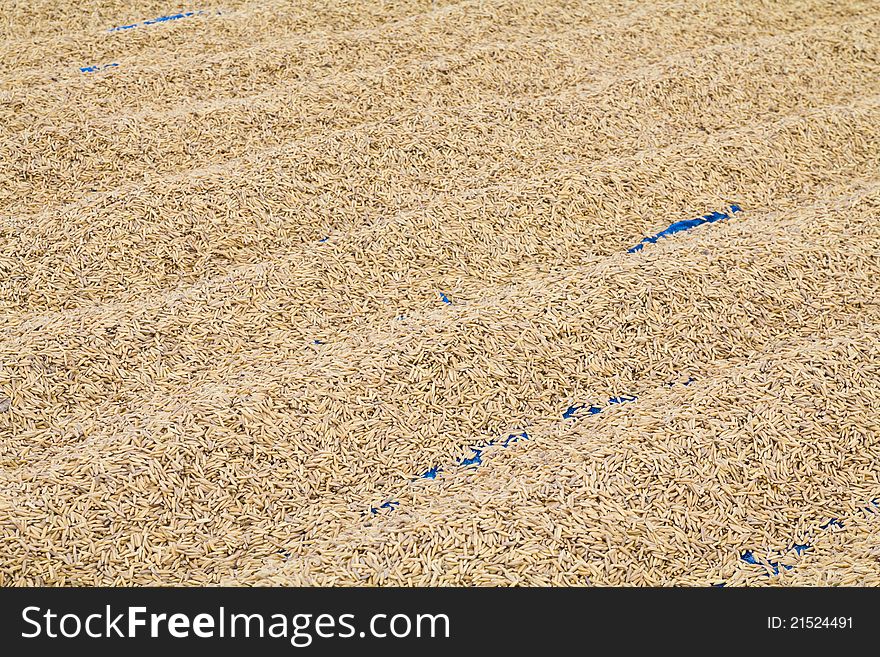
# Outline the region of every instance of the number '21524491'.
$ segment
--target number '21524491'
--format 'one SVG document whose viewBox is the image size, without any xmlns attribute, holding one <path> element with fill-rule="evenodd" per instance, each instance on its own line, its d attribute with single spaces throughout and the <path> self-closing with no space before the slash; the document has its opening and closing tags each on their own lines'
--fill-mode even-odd
<svg viewBox="0 0 880 657">
<path fill-rule="evenodd" d="M 842 617 L 804 616 L 803 617 L 795 616 L 786 618 L 775 616 L 767 617 L 768 629 L 853 629 L 853 621 L 852 617 Z"/>
</svg>

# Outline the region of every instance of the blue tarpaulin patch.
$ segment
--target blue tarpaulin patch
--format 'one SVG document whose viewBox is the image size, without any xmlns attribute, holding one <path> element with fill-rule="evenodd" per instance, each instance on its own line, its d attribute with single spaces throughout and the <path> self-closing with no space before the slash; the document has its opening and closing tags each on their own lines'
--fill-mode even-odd
<svg viewBox="0 0 880 657">
<path fill-rule="evenodd" d="M 577 412 L 587 407 L 586 403 L 580 405 L 573 405 L 568 408 L 562 415 L 563 419 L 569 419 L 576 416 Z M 591 405 L 587 410 L 588 414 L 592 415 L 600 413 L 602 409 L 599 407 Z"/>
<path fill-rule="evenodd" d="M 463 458 L 459 460 L 459 464 L 463 466 L 478 465 L 482 463 L 482 449 L 472 448 L 473 456 L 468 458 Z"/>
<path fill-rule="evenodd" d="M 594 415 L 602 412 L 602 407 L 590 404 L 571 405 L 562 414 L 563 419 L 567 419 L 576 418 L 579 411 L 587 408 L 586 413 L 590 415 Z M 620 404 L 634 401 L 638 398 L 635 396 L 620 396 L 616 397 L 608 398 L 608 404 L 611 405 Z"/>
<path fill-rule="evenodd" d="M 180 13 L 165 15 L 155 18 L 132 24 L 113 27 L 108 29 L 108 32 L 114 32 L 121 31 L 178 20 L 208 13 L 204 11 L 200 10 L 198 11 L 180 12 Z"/>
<path fill-rule="evenodd" d="M 752 565 L 764 565 L 756 559 L 752 551 L 747 551 L 741 555 L 741 560 Z M 791 570 L 794 566 L 782 564 L 775 562 L 768 561 L 766 565 L 773 569 L 773 574 L 779 574 L 779 567 L 780 565 L 787 570 Z M 808 546 L 803 549 L 808 549 Z"/>
<path fill-rule="evenodd" d="M 377 507 L 371 507 L 370 512 L 374 515 L 378 514 L 380 510 L 385 509 L 389 510 L 393 510 L 401 503 L 398 501 L 388 501 Z"/>
<path fill-rule="evenodd" d="M 110 64 L 81 67 L 79 70 L 84 73 L 89 73 L 107 69 L 110 68 L 117 67 L 120 65 L 117 63 L 110 63 Z"/>
<path fill-rule="evenodd" d="M 627 253 L 634 253 L 640 251 L 647 243 L 656 243 L 659 239 L 671 236 L 676 233 L 686 231 L 703 224 L 710 223 L 730 218 L 735 213 L 742 211 L 739 205 L 731 205 L 729 208 L 729 213 L 715 211 L 697 218 L 679 221 L 673 223 L 664 230 L 652 236 L 644 238 L 640 243 L 628 249 Z"/>
<path fill-rule="evenodd" d="M 503 439 L 491 439 L 475 447 L 470 447 L 472 456 L 459 458 L 456 462 L 459 466 L 465 467 L 482 465 L 484 461 L 483 453 L 485 448 L 497 444 L 504 448 L 523 440 L 531 439 L 529 433 L 525 430 L 507 433 Z M 568 419 L 574 417 L 579 410 L 586 409 L 586 414 L 593 415 L 602 412 L 602 408 L 594 405 L 581 404 L 569 407 L 563 414 L 563 418 Z M 442 470 L 441 466 L 435 466 L 412 480 L 425 479 L 435 480 Z M 623 396 L 613 397 L 608 400 L 609 405 L 625 403 L 635 401 L 637 396 Z M 375 515 L 382 507 L 371 507 L 370 511 Z"/>
<path fill-rule="evenodd" d="M 786 570 L 792 570 L 795 566 L 783 564 L 777 561 L 767 561 L 766 565 L 772 568 L 774 576 L 780 574 L 780 566 Z M 799 556 L 809 550 L 813 549 L 813 545 L 809 543 L 799 544 L 795 543 L 790 550 Z M 753 552 L 749 550 L 745 552 L 741 555 L 741 560 L 752 565 L 763 565 L 754 556 Z M 833 518 L 818 527 L 824 531 L 833 526 L 843 530 L 844 524 L 837 518 Z M 880 508 L 880 498 L 874 498 L 870 502 L 874 509 L 869 506 L 863 508 L 868 512 L 873 513 Z M 765 575 L 770 577 L 770 572 Z"/>
<path fill-rule="evenodd" d="M 567 410 L 563 412 L 562 419 L 568 419 L 574 416 L 577 411 L 584 407 L 583 405 L 573 405 L 569 406 Z"/>
<path fill-rule="evenodd" d="M 440 298 L 442 302 L 446 304 L 450 304 L 452 303 L 450 299 L 443 293 L 441 291 L 440 296 Z"/>
<path fill-rule="evenodd" d="M 760 565 L 760 563 L 754 556 L 753 552 L 749 550 L 745 552 L 741 555 L 741 560 L 747 563 L 755 565 Z"/>
<path fill-rule="evenodd" d="M 515 443 L 521 440 L 528 440 L 529 436 L 527 432 L 523 431 L 524 432 L 511 434 L 505 439 L 503 443 L 503 447 L 508 447 L 511 443 Z"/>
<path fill-rule="evenodd" d="M 495 444 L 499 444 L 504 448 L 521 441 L 531 439 L 527 430 L 508 432 L 503 439 L 491 439 L 475 447 L 471 447 L 471 456 L 458 458 L 456 464 L 463 467 L 476 466 L 482 465 L 484 461 L 484 449 Z M 563 414 L 563 419 L 573 418 L 578 411 L 586 408 L 589 415 L 594 415 L 602 412 L 602 408 L 594 405 L 581 404 L 569 407 Z M 416 477 L 413 481 L 421 479 L 435 480 L 443 470 L 440 466 L 435 466 Z M 636 396 L 611 397 L 608 401 L 608 405 L 625 403 L 637 400 Z M 379 507 L 371 507 L 370 512 L 375 515 L 383 508 L 394 509 L 383 505 Z"/>
</svg>

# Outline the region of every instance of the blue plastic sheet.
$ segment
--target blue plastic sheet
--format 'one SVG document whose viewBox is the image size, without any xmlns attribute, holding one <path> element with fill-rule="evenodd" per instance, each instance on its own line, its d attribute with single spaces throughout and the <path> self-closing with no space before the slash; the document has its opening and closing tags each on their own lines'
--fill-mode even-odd
<svg viewBox="0 0 880 657">
<path fill-rule="evenodd" d="M 628 249 L 627 253 L 634 253 L 640 251 L 647 243 L 656 243 L 659 239 L 668 237 L 677 233 L 689 230 L 705 223 L 711 223 L 729 218 L 735 213 L 743 211 L 738 205 L 731 205 L 729 208 L 729 213 L 715 211 L 697 218 L 674 222 L 665 229 L 655 235 L 645 238 L 638 244 Z"/>
<path fill-rule="evenodd" d="M 83 67 L 80 67 L 80 71 L 84 73 L 89 73 L 107 69 L 110 68 L 117 67 L 120 65 L 117 63 L 109 63 L 111 64 L 99 65 L 101 66 L 96 65 Z"/>
<path fill-rule="evenodd" d="M 193 16 L 206 14 L 207 12 L 201 10 L 195 11 L 182 12 L 174 14 L 165 15 L 155 18 L 132 24 L 113 27 L 108 29 L 109 32 L 123 31 L 167 22 L 179 20 Z"/>
<path fill-rule="evenodd" d="M 571 405 L 563 412 L 562 417 L 564 419 L 576 418 L 581 410 L 586 409 L 586 414 L 590 415 L 594 415 L 602 412 L 602 407 L 590 404 Z M 638 398 L 635 396 L 620 396 L 609 398 L 607 402 L 610 406 L 634 401 Z"/>
<path fill-rule="evenodd" d="M 763 565 L 754 556 L 752 550 L 748 550 L 741 555 L 741 560 L 751 565 Z M 800 556 L 805 552 L 812 549 L 813 545 L 808 543 L 800 544 L 794 543 L 791 549 L 796 555 Z M 835 517 L 823 524 L 819 525 L 819 529 L 826 530 L 833 526 L 843 530 L 844 523 Z M 773 570 L 773 574 L 776 575 L 780 573 L 780 566 L 786 570 L 792 570 L 794 566 L 783 564 L 773 561 L 767 561 L 767 565 Z M 870 501 L 870 506 L 862 507 L 866 512 L 873 513 L 880 512 L 880 498 L 875 498 Z M 765 573 L 768 578 L 770 573 Z"/>
<path fill-rule="evenodd" d="M 525 431 L 518 433 L 510 434 L 504 441 L 502 447 L 507 448 L 510 444 L 515 443 L 521 440 L 528 440 L 530 435 Z"/>
<path fill-rule="evenodd" d="M 478 446 L 470 448 L 471 456 L 458 458 L 456 464 L 463 467 L 478 466 L 482 465 L 484 461 L 483 453 L 486 447 L 497 444 L 504 448 L 521 441 L 531 439 L 527 430 L 521 430 L 507 433 L 503 439 L 491 439 Z M 569 407 L 563 414 L 564 419 L 575 418 L 578 411 L 586 409 L 586 414 L 594 415 L 603 411 L 602 407 L 590 404 L 581 404 Z M 422 479 L 435 480 L 444 469 L 440 466 L 433 466 L 414 480 Z M 609 398 L 608 406 L 635 401 L 638 397 L 625 395 Z M 370 508 L 370 513 L 376 515 L 383 509 L 393 510 L 400 503 L 393 502 Z"/>
<path fill-rule="evenodd" d="M 401 503 L 398 501 L 388 501 L 377 507 L 371 507 L 370 512 L 374 515 L 378 514 L 382 509 L 393 510 Z"/>
<path fill-rule="evenodd" d="M 459 464 L 463 466 L 478 465 L 482 464 L 482 450 L 475 448 L 471 448 L 473 453 L 473 457 L 463 458 L 459 460 Z"/>
</svg>

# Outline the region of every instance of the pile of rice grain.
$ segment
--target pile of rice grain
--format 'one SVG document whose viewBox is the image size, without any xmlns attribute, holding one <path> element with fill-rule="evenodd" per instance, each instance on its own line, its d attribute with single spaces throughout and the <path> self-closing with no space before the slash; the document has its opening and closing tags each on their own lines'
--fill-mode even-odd
<svg viewBox="0 0 880 657">
<path fill-rule="evenodd" d="M 383 3 L 230 3 L 184 19 L 148 25 L 141 22 L 190 7 L 96 0 L 15 8 L 0 21 L 10 65 L 0 80 L 0 582 L 21 585 L 181 584 L 586 585 L 879 583 L 871 501 L 880 497 L 880 221 L 880 9 L 873 2 L 527 2 L 523 0 Z M 744 211 L 627 254 L 644 236 L 733 204 Z M 566 408 L 601 404 L 602 412 L 563 419 Z M 503 448 L 500 438 L 524 430 L 529 437 Z M 120 65 L 85 74 L 81 65 Z"/>
</svg>

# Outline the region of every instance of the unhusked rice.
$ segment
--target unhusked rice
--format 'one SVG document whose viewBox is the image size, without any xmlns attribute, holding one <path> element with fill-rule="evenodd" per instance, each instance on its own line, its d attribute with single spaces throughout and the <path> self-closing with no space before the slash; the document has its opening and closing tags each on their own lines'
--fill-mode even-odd
<svg viewBox="0 0 880 657">
<path fill-rule="evenodd" d="M 191 9 L 151 1 L 19 4 L 1 17 L 0 126 L 0 582 L 7 585 L 293 584 L 320 585 L 655 585 L 880 584 L 875 513 L 880 512 L 880 170 L 880 8 L 875 2 L 688 2 L 471 0 L 462 2 L 234 2 Z M 709 215 L 708 222 L 626 252 L 671 224 Z M 183 20 L 153 20 L 178 11 L 194 11 Z"/>
</svg>

